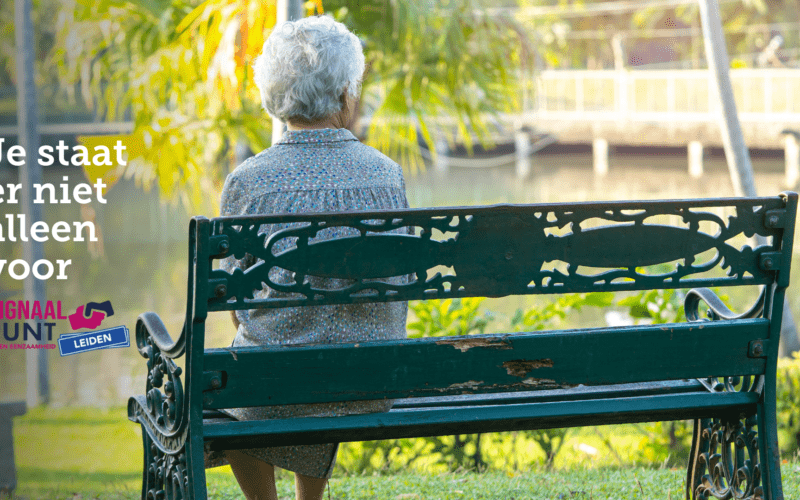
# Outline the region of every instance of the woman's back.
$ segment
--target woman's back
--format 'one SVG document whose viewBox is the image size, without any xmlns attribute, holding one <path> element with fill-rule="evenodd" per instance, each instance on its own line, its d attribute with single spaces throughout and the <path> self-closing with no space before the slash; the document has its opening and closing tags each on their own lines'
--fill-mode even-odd
<svg viewBox="0 0 800 500">
<path fill-rule="evenodd" d="M 228 177 L 222 196 L 221 215 L 240 215 L 367 210 L 407 208 L 402 171 L 397 164 L 374 149 L 362 144 L 347 129 L 310 129 L 287 132 L 281 142 L 246 161 Z M 302 308 L 246 310 L 236 312 L 240 324 L 234 346 L 360 341 L 405 338 L 406 303 L 388 303 Z M 355 231 L 350 228 L 333 228 L 320 231 L 317 241 L 346 235 Z M 245 269 L 255 264 L 253 258 L 237 261 L 230 257 L 221 266 L 230 273 L 235 266 Z M 292 283 L 294 275 L 284 270 L 272 269 L 269 277 L 276 283 Z M 345 285 L 338 280 L 312 278 L 314 287 L 337 288 Z M 278 296 L 283 293 L 266 288 L 255 295 L 258 299 Z M 259 233 L 269 235 L 290 226 L 263 226 Z M 274 250 L 281 251 L 288 249 L 288 242 L 277 246 Z"/>
</svg>

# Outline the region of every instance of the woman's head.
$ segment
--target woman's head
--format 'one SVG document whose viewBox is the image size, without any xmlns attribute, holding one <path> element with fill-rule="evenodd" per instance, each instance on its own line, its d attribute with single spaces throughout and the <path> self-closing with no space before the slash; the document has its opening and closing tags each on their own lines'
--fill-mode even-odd
<svg viewBox="0 0 800 500">
<path fill-rule="evenodd" d="M 265 43 L 262 52 L 254 64 L 255 82 L 260 92 L 263 106 L 270 115 L 283 121 L 309 124 L 326 120 L 342 110 L 346 97 L 353 103 L 359 95 L 365 61 L 360 40 L 342 24 L 327 16 L 316 16 L 280 24 L 276 26 Z"/>
</svg>

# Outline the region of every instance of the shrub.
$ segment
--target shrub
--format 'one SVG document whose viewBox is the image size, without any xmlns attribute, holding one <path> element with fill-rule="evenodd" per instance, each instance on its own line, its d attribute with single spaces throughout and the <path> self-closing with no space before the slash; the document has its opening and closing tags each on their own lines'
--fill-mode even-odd
<svg viewBox="0 0 800 500">
<path fill-rule="evenodd" d="M 782 451 L 800 459 L 800 352 L 795 352 L 792 359 L 780 359 L 778 363 L 777 380 L 777 413 L 779 440 L 782 445 Z"/>
</svg>

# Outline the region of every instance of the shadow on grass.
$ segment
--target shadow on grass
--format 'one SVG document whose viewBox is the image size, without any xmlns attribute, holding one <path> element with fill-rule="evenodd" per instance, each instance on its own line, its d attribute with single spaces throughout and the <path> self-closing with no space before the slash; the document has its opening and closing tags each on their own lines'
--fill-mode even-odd
<svg viewBox="0 0 800 500">
<path fill-rule="evenodd" d="M 18 484 L 16 500 L 52 499 L 71 498 L 89 498 L 118 499 L 135 498 L 139 495 L 141 486 L 142 472 L 122 472 L 118 473 L 99 471 L 88 472 L 55 470 L 30 467 L 20 467 L 18 471 Z"/>
<path fill-rule="evenodd" d="M 56 470 L 23 466 L 18 468 L 18 482 L 22 484 L 29 482 L 43 483 L 48 482 L 56 482 L 60 484 L 66 484 L 71 482 L 78 483 L 97 483 L 101 485 L 107 485 L 111 483 L 115 483 L 135 481 L 141 481 L 142 477 L 142 471 L 130 472 L 106 472 L 102 471 L 88 472 Z"/>
<path fill-rule="evenodd" d="M 75 426 L 90 426 L 115 425 L 119 424 L 120 420 L 127 422 L 127 413 L 123 414 L 125 415 L 115 416 L 112 418 L 97 418 L 93 419 L 73 418 L 66 419 L 54 418 L 38 418 L 34 417 L 21 420 L 14 424 L 23 426 L 28 425 L 39 425 L 62 426 L 70 425 Z"/>
</svg>

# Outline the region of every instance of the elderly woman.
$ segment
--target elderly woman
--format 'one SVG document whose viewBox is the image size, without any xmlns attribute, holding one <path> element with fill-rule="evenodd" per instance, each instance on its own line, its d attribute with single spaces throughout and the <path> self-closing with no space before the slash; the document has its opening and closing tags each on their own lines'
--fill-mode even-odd
<svg viewBox="0 0 800 500">
<path fill-rule="evenodd" d="M 287 123 L 288 130 L 281 141 L 244 162 L 227 177 L 221 199 L 222 215 L 232 215 L 394 209 L 407 207 L 402 171 L 396 163 L 374 149 L 361 143 L 347 128 L 353 120 L 364 67 L 364 57 L 360 41 L 341 24 L 323 15 L 276 26 L 255 63 L 255 79 L 267 113 Z M 407 309 L 406 302 L 371 304 L 235 311 L 234 318 L 237 332 L 233 346 L 278 345 L 302 343 L 327 343 L 404 338 Z M 274 466 L 295 472 L 297 499 L 319 499 L 334 465 L 338 444 L 326 444 L 226 451 L 224 457 L 209 457 L 209 465 L 221 465 L 220 458 L 229 462 L 246 498 L 259 500 L 277 498 L 274 479 Z M 227 413 L 240 420 L 336 415 L 387 411 L 392 404 L 383 400 L 340 403 L 228 409 Z M 224 270 L 255 265 L 254 259 L 235 260 L 231 257 L 222 263 Z M 330 228 L 317 235 L 322 239 L 343 235 L 348 229 Z M 292 282 L 293 276 L 287 271 L 273 270 L 275 282 Z M 337 286 L 336 280 L 312 278 L 315 286 Z M 259 291 L 261 298 L 279 295 L 275 290 Z M 276 226 L 266 226 L 261 229 L 270 234 L 283 228 Z"/>
</svg>

